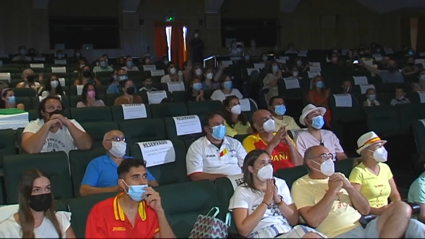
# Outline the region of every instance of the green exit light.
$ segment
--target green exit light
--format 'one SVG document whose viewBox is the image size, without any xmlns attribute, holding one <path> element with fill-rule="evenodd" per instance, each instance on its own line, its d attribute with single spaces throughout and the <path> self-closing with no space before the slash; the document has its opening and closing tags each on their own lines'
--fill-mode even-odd
<svg viewBox="0 0 425 239">
<path fill-rule="evenodd" d="M 169 21 L 174 21 L 175 19 L 175 17 L 167 17 L 166 20 Z"/>
</svg>

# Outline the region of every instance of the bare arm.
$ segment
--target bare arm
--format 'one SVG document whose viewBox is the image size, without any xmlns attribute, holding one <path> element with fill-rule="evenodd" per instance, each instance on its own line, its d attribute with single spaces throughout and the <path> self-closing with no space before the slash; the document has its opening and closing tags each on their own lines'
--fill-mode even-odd
<svg viewBox="0 0 425 239">
<path fill-rule="evenodd" d="M 91 149 L 92 145 L 92 140 L 90 136 L 85 132 L 84 132 L 79 129 L 70 121 L 69 120 L 68 129 L 76 145 L 79 150 L 87 150 Z"/>
<path fill-rule="evenodd" d="M 382 72 L 376 68 L 373 67 L 368 65 L 362 64 L 364 65 L 362 66 L 370 72 L 374 74 L 378 75 Z"/>
<path fill-rule="evenodd" d="M 169 224 L 166 218 L 165 214 L 163 210 L 156 210 L 160 231 L 156 234 L 155 233 L 154 238 L 176 238 L 176 237 Z"/>
<path fill-rule="evenodd" d="M 332 190 L 328 190 L 322 199 L 314 206 L 306 207 L 299 209 L 299 212 L 304 219 L 307 223 L 309 225 L 313 227 L 317 227 L 328 215 L 330 211 L 337 194 L 339 191 Z"/>
<path fill-rule="evenodd" d="M 221 64 L 217 73 L 216 73 L 213 79 L 215 82 L 218 82 L 223 72 L 223 71 L 226 67 L 222 65 Z"/>
<path fill-rule="evenodd" d="M 83 184 L 80 187 L 79 194 L 80 192 L 80 196 L 85 196 L 97 194 L 112 192 L 117 192 L 118 190 L 118 186 L 101 188 L 102 187 L 94 187 L 89 185 Z"/>
<path fill-rule="evenodd" d="M 227 176 L 223 174 L 211 174 L 202 172 L 198 172 L 190 175 L 189 176 L 192 181 L 196 181 L 205 180 L 214 181 L 218 178 L 225 177 Z"/>
<path fill-rule="evenodd" d="M 66 233 L 66 238 L 76 238 L 76 236 L 71 226 L 66 230 L 65 235 Z"/>
<path fill-rule="evenodd" d="M 267 205 L 265 203 L 261 203 L 254 211 L 252 214 L 248 215 L 248 209 L 244 208 L 234 208 L 233 211 L 233 215 L 235 222 L 235 224 L 239 234 L 244 237 L 247 237 L 251 232 L 258 224 L 261 220 L 265 213 L 267 209 Z"/>
<path fill-rule="evenodd" d="M 393 202 L 400 201 L 401 199 L 401 197 L 394 180 L 392 177 L 389 181 L 389 182 L 391 189 L 391 193 L 389 197 L 392 203 Z"/>
<path fill-rule="evenodd" d="M 347 191 L 349 195 L 351 201 L 354 207 L 355 208 L 363 215 L 368 215 L 370 211 L 370 207 L 369 203 L 365 198 L 363 195 L 362 196 L 358 190 L 357 190 L 352 186 L 344 189 L 348 190 Z"/>
<path fill-rule="evenodd" d="M 303 165 L 303 158 L 297 149 L 295 145 L 289 138 L 289 136 L 286 137 L 287 144 L 289 147 L 289 154 L 291 161 L 295 167 L 296 166 Z"/>
<path fill-rule="evenodd" d="M 158 182 L 155 180 L 150 180 L 149 182 L 148 180 L 148 184 L 150 187 L 154 187 L 159 186 Z"/>
<path fill-rule="evenodd" d="M 23 150 L 27 153 L 31 154 L 36 153 L 40 153 L 45 142 L 47 136 L 51 127 L 51 121 L 47 121 L 36 133 L 26 132 L 22 134 L 21 146 Z"/>
<path fill-rule="evenodd" d="M 348 158 L 348 156 L 344 153 L 346 152 L 337 152 L 336 155 L 337 160 L 343 160 Z"/>
<path fill-rule="evenodd" d="M 299 214 L 295 206 L 295 204 L 288 205 L 285 203 L 283 203 L 280 207 L 279 205 L 279 209 L 281 213 L 288 221 L 290 225 L 294 226 L 298 224 L 299 220 Z"/>
</svg>

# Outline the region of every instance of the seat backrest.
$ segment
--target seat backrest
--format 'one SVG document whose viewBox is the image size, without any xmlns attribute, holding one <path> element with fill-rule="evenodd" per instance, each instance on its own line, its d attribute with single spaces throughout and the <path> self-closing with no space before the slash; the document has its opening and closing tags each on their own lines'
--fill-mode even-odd
<svg viewBox="0 0 425 239">
<path fill-rule="evenodd" d="M 400 120 L 401 129 L 406 131 L 409 130 L 410 124 L 413 121 L 415 121 L 419 119 L 425 119 L 425 104 L 398 104 L 395 106 Z"/>
<path fill-rule="evenodd" d="M 125 121 L 124 116 L 123 109 L 122 105 L 118 105 L 120 106 L 111 106 L 111 108 L 113 119 L 114 122 L 118 122 Z M 149 119 L 152 118 L 150 108 L 148 104 L 145 104 L 146 114 L 147 117 L 145 118 Z"/>
<path fill-rule="evenodd" d="M 127 145 L 132 145 L 137 142 L 157 140 L 166 139 L 166 134 L 165 130 L 164 121 L 160 119 L 137 119 L 131 120 L 123 121 L 119 123 L 119 127 L 126 137 Z"/>
<path fill-rule="evenodd" d="M 188 114 L 191 115 L 202 115 L 208 112 L 215 111 L 221 111 L 223 108 L 222 103 L 219 101 L 198 101 L 194 102 L 190 101 L 191 102 L 187 102 L 188 108 Z"/>
<path fill-rule="evenodd" d="M 114 122 L 82 122 L 81 125 L 84 129 L 91 137 L 93 141 L 93 148 L 99 148 L 97 147 L 103 148 L 102 143 L 105 132 L 106 133 L 112 130 L 118 130 L 119 128 L 118 123 Z"/>
<path fill-rule="evenodd" d="M 338 172 L 343 173 L 348 179 L 350 174 L 352 169 L 353 169 L 354 165 L 355 158 L 346 158 L 348 159 L 340 160 L 336 161 L 335 164 L 335 172 Z"/>
<path fill-rule="evenodd" d="M 228 178 L 227 177 L 223 177 L 221 178 L 217 178 L 215 182 L 215 184 L 217 192 L 218 201 L 220 206 L 220 212 L 218 217 L 223 220 L 225 219 L 226 215 L 226 213 L 230 211 L 228 210 L 229 206 L 230 199 L 233 195 L 234 193 L 234 189 L 232 184 Z M 231 225 L 229 229 L 229 233 L 236 234 L 237 234 L 237 230 L 234 222 L 234 218 L 232 216 L 232 221 Z"/>
<path fill-rule="evenodd" d="M 34 108 L 31 97 L 16 97 L 16 104 L 22 104 L 24 105 L 26 110 L 33 109 L 34 109 Z"/>
<path fill-rule="evenodd" d="M 6 194 L 4 186 L 4 181 L 1 177 L 0 179 L 0 206 L 5 204 L 5 198 Z M 0 221 L 2 221 L 1 219 Z"/>
<path fill-rule="evenodd" d="M 411 121 L 411 125 L 413 129 L 413 133 L 416 144 L 417 150 L 419 154 L 425 154 L 425 127 L 424 123 L 421 120 Z"/>
<path fill-rule="evenodd" d="M 79 196 L 79 191 L 81 184 L 83 178 L 88 164 L 90 163 L 90 161 L 100 156 L 105 155 L 105 149 L 103 148 L 94 148 L 96 149 L 88 150 L 71 150 L 69 153 L 69 162 L 71 171 L 72 179 L 74 194 L 75 196 Z"/>
<path fill-rule="evenodd" d="M 397 132 L 401 129 L 398 116 L 395 107 L 391 106 L 378 106 L 374 107 L 365 107 L 364 109 L 367 121 L 368 129 L 374 131 L 378 134 L 384 134 L 392 132 Z"/>
<path fill-rule="evenodd" d="M 152 114 L 152 118 L 156 118 L 163 119 L 167 117 L 171 117 L 187 115 L 188 114 L 188 110 L 186 104 L 183 102 L 169 102 L 171 103 L 151 104 L 150 107 Z"/>
<path fill-rule="evenodd" d="M 0 168 L 4 167 L 3 166 L 3 157 L 7 155 L 13 155 L 17 154 L 16 142 L 17 142 L 16 132 L 13 130 L 9 129 L 7 130 L 0 130 Z"/>
<path fill-rule="evenodd" d="M 114 93 L 110 94 L 106 94 L 106 101 L 105 103 L 104 101 L 105 105 L 109 106 L 113 106 L 116 98 L 120 97 L 123 94 L 119 93 Z"/>
<path fill-rule="evenodd" d="M 104 107 L 93 107 L 71 108 L 71 117 L 80 123 L 85 122 L 111 122 L 113 121 L 110 107 L 106 106 L 102 106 Z"/>
<path fill-rule="evenodd" d="M 307 174 L 308 174 L 308 170 L 306 166 L 302 165 L 291 168 L 285 168 L 277 170 L 275 174 L 276 178 L 277 177 L 285 180 L 287 185 L 291 189 L 293 182 L 294 182 L 299 178 Z"/>
<path fill-rule="evenodd" d="M 37 92 L 32 88 L 14 88 L 13 91 L 14 91 L 14 95 L 17 97 L 31 97 L 35 96 Z"/>
<path fill-rule="evenodd" d="M 54 193 L 55 199 L 68 199 L 73 197 L 73 192 L 69 166 L 68 162 L 68 158 L 65 152 L 61 151 L 59 152 L 55 152 L 32 154 L 25 154 L 5 156 L 4 159 L 4 174 L 7 196 L 7 203 L 17 203 L 18 201 L 19 177 L 27 170 L 33 168 L 37 168 L 45 172 L 50 176 L 51 180 L 52 189 Z"/>
<path fill-rule="evenodd" d="M 148 167 L 149 172 L 154 176 L 159 185 L 171 184 L 185 182 L 189 181 L 189 178 L 187 177 L 186 164 L 186 154 L 187 150 L 183 142 L 178 140 L 172 141 L 175 152 L 176 157 L 174 162 L 160 165 L 156 166 Z M 143 156 L 141 152 L 140 148 L 138 144 L 133 144 L 131 147 L 131 155 L 136 158 L 143 159 Z"/>
</svg>

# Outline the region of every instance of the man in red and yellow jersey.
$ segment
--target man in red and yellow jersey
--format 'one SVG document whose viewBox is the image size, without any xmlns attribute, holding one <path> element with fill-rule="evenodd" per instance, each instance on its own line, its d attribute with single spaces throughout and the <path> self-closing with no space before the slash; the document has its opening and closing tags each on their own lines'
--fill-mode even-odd
<svg viewBox="0 0 425 239">
<path fill-rule="evenodd" d="M 253 125 L 257 132 L 245 138 L 243 142 L 243 145 L 247 153 L 255 149 L 259 149 L 266 150 L 271 155 L 271 159 L 274 172 L 279 169 L 284 168 L 288 168 L 304 164 L 303 163 L 303 159 L 296 148 L 296 146 L 287 134 L 286 130 L 286 126 L 281 127 L 278 132 L 275 132 L 275 123 L 270 112 L 266 110 L 258 110 L 253 115 Z"/>
<path fill-rule="evenodd" d="M 122 192 L 116 196 L 97 203 L 92 209 L 87 220 L 85 238 L 176 238 L 166 219 L 159 194 L 150 187 L 147 186 L 147 174 L 144 160 L 138 159 L 126 159 L 118 167 L 117 171 L 119 176 L 118 184 Z"/>
</svg>

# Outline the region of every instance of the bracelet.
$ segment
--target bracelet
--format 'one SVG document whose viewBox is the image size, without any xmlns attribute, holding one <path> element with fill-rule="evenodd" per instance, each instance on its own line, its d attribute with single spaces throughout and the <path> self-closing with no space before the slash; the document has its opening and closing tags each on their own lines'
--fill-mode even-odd
<svg viewBox="0 0 425 239">
<path fill-rule="evenodd" d="M 266 204 L 268 208 L 269 206 L 269 204 L 263 201 L 262 203 Z"/>
<path fill-rule="evenodd" d="M 275 204 L 279 207 L 285 202 L 283 202 L 283 198 L 284 197 L 280 196 L 281 201 L 278 203 Z"/>
</svg>

